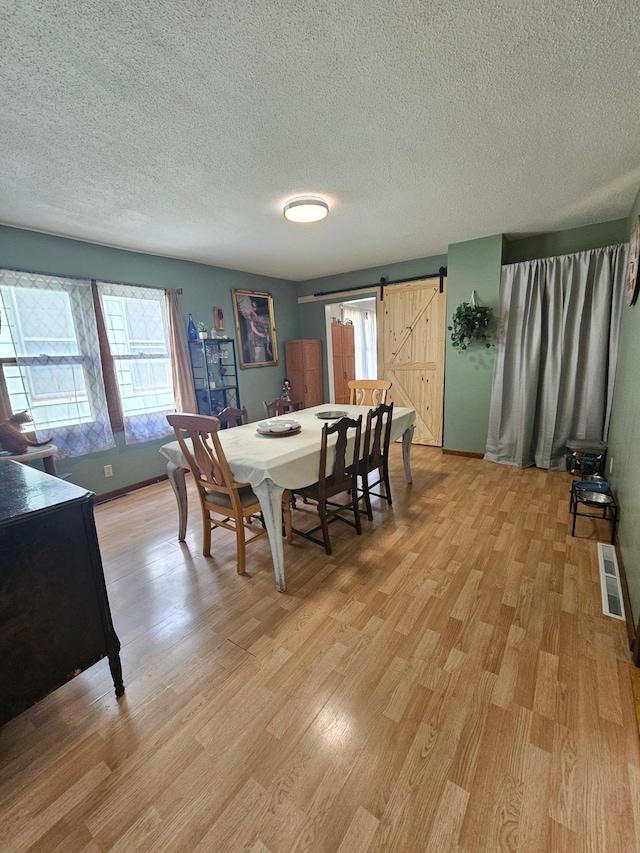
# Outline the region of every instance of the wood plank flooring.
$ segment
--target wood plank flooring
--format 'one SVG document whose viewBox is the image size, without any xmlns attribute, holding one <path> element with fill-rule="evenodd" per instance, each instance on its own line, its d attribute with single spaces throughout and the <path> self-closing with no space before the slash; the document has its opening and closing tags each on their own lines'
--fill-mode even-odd
<svg viewBox="0 0 640 853">
<path fill-rule="evenodd" d="M 121 639 L 126 696 L 117 702 L 104 660 L 0 729 L 0 850 L 5 851 L 248 851 L 252 853 L 413 851 L 640 851 L 640 756 L 625 625 L 602 615 L 595 542 L 609 533 L 591 520 L 578 519 L 577 538 L 569 536 L 569 475 L 493 465 L 419 446 L 413 447 L 414 486 L 403 482 L 400 446 L 392 447 L 393 508 L 374 498 L 374 522 L 364 522 L 363 537 L 340 525 L 332 525 L 333 556 L 299 537 L 285 551 L 288 592 L 277 594 L 266 540 L 248 551 L 248 576 L 236 576 L 233 534 L 214 531 L 214 559 L 202 558 L 199 510 L 191 495 L 188 542 L 177 543 L 177 514 L 171 487 L 162 482 L 95 509 L 115 628 Z"/>
</svg>

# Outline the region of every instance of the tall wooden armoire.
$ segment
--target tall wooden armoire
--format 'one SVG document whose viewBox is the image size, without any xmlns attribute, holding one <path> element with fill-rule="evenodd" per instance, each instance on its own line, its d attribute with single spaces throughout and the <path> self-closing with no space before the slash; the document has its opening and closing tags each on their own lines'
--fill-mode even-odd
<svg viewBox="0 0 640 853">
<path fill-rule="evenodd" d="M 334 323 L 331 325 L 332 333 L 333 367 L 335 404 L 348 404 L 350 396 L 348 381 L 355 378 L 355 357 L 354 326 L 349 324 Z"/>
<path fill-rule="evenodd" d="M 291 384 L 291 400 L 302 402 L 303 409 L 324 403 L 323 401 L 322 341 L 318 340 L 291 340 L 285 342 L 285 353 L 287 377 Z"/>
</svg>

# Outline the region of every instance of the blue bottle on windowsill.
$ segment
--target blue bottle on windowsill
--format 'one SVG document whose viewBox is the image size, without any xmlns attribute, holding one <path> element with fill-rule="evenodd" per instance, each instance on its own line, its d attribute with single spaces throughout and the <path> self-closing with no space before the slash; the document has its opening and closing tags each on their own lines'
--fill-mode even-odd
<svg viewBox="0 0 640 853">
<path fill-rule="evenodd" d="M 191 314 L 189 314 L 189 320 L 187 329 L 188 335 L 189 340 L 197 340 L 198 338 L 197 330 Z"/>
</svg>

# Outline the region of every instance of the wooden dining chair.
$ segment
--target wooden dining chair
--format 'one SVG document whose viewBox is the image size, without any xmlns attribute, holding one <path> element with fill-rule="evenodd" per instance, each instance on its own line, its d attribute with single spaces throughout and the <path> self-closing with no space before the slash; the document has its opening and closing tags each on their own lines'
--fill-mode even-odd
<svg viewBox="0 0 640 853">
<path fill-rule="evenodd" d="M 241 408 L 227 407 L 220 412 L 216 416 L 220 422 L 221 428 L 230 428 L 249 423 L 248 413 L 246 407 Z"/>
<path fill-rule="evenodd" d="M 393 384 L 389 381 L 383 380 L 354 379 L 347 382 L 350 392 L 350 405 L 364 405 L 375 406 L 386 402 L 387 393 Z"/>
<path fill-rule="evenodd" d="M 301 402 L 290 401 L 278 398 L 270 403 L 263 401 L 265 418 L 272 418 L 287 413 L 300 410 L 302 406 Z"/>
<path fill-rule="evenodd" d="M 389 405 L 381 404 L 375 409 L 369 411 L 367 415 L 364 437 L 364 451 L 357 470 L 361 481 L 360 493 L 365 502 L 366 513 L 369 520 L 373 519 L 370 495 L 386 499 L 388 505 L 392 504 L 391 490 L 389 477 L 388 460 L 393 412 L 393 402 Z M 372 472 L 377 472 L 379 478 L 371 484 L 369 477 Z M 384 486 L 384 494 L 372 491 L 372 488 Z"/>
<path fill-rule="evenodd" d="M 258 529 L 252 525 L 252 516 L 260 513 L 260 504 L 249 484 L 236 482 L 230 469 L 218 436 L 221 421 L 216 417 L 183 413 L 167 414 L 167 420 L 174 430 L 184 456 L 188 463 L 198 490 L 202 512 L 203 528 L 203 556 L 211 557 L 211 530 L 217 527 L 235 531 L 237 544 L 237 574 L 244 574 L 246 563 L 246 545 L 268 535 L 263 525 Z M 287 541 L 291 542 L 290 492 L 284 491 L 283 498 L 284 523 Z M 245 533 L 252 535 L 245 539 Z M 191 446 L 186 442 L 190 438 Z"/>
<path fill-rule="evenodd" d="M 320 524 L 310 530 L 303 531 L 295 529 L 293 531 L 317 544 L 324 545 L 327 556 L 332 553 L 329 535 L 328 525 L 337 519 L 355 528 L 358 535 L 362 534 L 357 491 L 357 481 L 362 421 L 362 414 L 357 419 L 343 418 L 332 424 L 325 424 L 322 431 L 321 450 L 318 481 L 310 486 L 292 490 L 293 494 L 316 502 Z M 328 438 L 336 433 L 335 457 L 331 474 L 327 475 Z M 345 505 L 328 500 L 342 493 L 349 493 L 350 501 Z M 353 451 L 348 453 L 349 432 L 354 436 Z M 353 512 L 354 518 L 353 522 L 342 515 L 345 511 Z M 322 530 L 322 540 L 313 536 L 318 530 Z"/>
</svg>

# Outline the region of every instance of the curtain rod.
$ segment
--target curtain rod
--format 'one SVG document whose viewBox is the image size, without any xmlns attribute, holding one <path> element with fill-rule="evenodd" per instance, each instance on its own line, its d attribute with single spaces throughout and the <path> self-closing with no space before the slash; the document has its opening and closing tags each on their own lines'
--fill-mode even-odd
<svg viewBox="0 0 640 853">
<path fill-rule="evenodd" d="M 409 277 L 392 281 L 387 280 L 385 277 L 381 277 L 379 283 L 371 285 L 362 285 L 341 289 L 338 291 L 327 291 L 317 292 L 312 295 L 315 297 L 330 296 L 338 292 L 343 293 L 354 291 L 359 291 L 381 287 L 381 299 L 384 300 L 384 287 L 421 280 L 435 277 L 434 274 Z M 447 267 L 440 267 L 438 272 L 440 293 L 442 293 L 444 288 L 444 278 L 447 274 Z"/>
</svg>

